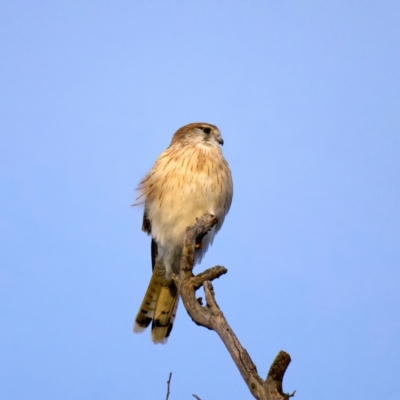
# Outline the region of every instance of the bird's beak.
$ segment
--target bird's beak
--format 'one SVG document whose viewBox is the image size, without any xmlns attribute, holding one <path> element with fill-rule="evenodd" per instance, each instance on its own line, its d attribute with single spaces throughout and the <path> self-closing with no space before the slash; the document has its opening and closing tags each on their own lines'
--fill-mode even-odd
<svg viewBox="0 0 400 400">
<path fill-rule="evenodd" d="M 217 141 L 222 147 L 224 143 L 224 141 L 221 136 L 220 136 L 216 138 Z"/>
</svg>

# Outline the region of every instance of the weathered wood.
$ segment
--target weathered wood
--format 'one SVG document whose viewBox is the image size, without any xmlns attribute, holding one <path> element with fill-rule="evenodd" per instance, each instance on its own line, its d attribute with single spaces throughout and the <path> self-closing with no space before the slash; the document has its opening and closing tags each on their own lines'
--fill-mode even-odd
<svg viewBox="0 0 400 400">
<path fill-rule="evenodd" d="M 172 372 L 170 372 L 169 377 L 167 383 L 167 389 L 166 400 L 170 399 L 169 398 L 170 392 L 170 385 L 172 376 Z"/>
<path fill-rule="evenodd" d="M 209 269 L 195 276 L 193 272 L 194 259 L 196 244 L 200 243 L 202 239 L 218 221 L 216 217 L 207 213 L 201 218 L 197 219 L 195 225 L 187 228 L 181 262 L 181 268 L 179 276 L 172 277 L 177 285 L 185 308 L 195 323 L 216 332 L 222 340 L 254 398 L 261 400 L 286 400 L 295 394 L 285 394 L 282 390 L 282 382 L 284 374 L 290 362 L 290 355 L 282 351 L 280 351 L 271 366 L 265 382 L 258 374 L 256 367 L 248 353 L 241 344 L 218 306 L 211 281 L 221 276 L 227 272 L 226 268 L 219 266 Z M 202 285 L 204 288 L 206 305 L 202 306 L 196 296 L 196 292 Z"/>
</svg>

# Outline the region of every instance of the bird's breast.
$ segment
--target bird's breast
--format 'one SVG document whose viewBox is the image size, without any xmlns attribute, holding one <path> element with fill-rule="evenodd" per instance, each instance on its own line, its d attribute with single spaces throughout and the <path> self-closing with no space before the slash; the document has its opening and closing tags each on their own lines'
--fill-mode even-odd
<svg viewBox="0 0 400 400">
<path fill-rule="evenodd" d="M 194 147 L 175 152 L 166 150 L 158 159 L 152 170 L 142 183 L 142 190 L 145 197 L 145 204 L 146 212 L 151 222 L 153 238 L 162 246 L 182 246 L 186 227 L 193 225 L 196 219 L 207 213 L 212 213 L 219 218 L 220 227 L 229 208 L 232 195 L 232 183 L 229 168 L 219 149 L 199 149 Z"/>
</svg>

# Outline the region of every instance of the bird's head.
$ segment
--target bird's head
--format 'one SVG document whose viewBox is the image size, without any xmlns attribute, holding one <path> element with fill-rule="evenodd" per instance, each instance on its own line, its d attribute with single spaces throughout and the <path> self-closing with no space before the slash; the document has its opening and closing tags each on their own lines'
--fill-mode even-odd
<svg viewBox="0 0 400 400">
<path fill-rule="evenodd" d="M 188 144 L 195 144 L 199 143 L 207 145 L 211 145 L 222 146 L 224 142 L 222 138 L 221 134 L 218 128 L 214 125 L 206 123 L 191 123 L 177 130 L 172 139 L 171 144 L 179 143 Z"/>
</svg>

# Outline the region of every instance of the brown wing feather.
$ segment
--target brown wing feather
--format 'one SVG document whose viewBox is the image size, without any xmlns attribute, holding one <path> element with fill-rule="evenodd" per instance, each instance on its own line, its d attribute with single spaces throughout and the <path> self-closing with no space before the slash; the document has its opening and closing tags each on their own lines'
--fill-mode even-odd
<svg viewBox="0 0 400 400">
<path fill-rule="evenodd" d="M 146 232 L 147 234 L 151 234 L 151 223 L 149 219 L 147 217 L 146 212 L 144 212 L 143 219 L 142 227 L 142 231 Z"/>
<path fill-rule="evenodd" d="M 157 243 L 152 238 L 151 245 L 151 252 L 152 268 L 154 271 L 154 268 L 158 254 L 158 250 Z"/>
<path fill-rule="evenodd" d="M 151 254 L 152 270 L 154 270 L 155 263 L 158 255 L 158 250 L 157 243 L 152 238 L 151 245 Z M 151 234 L 151 224 L 150 220 L 147 217 L 146 212 L 144 212 L 143 219 L 142 230 L 148 234 Z"/>
</svg>

